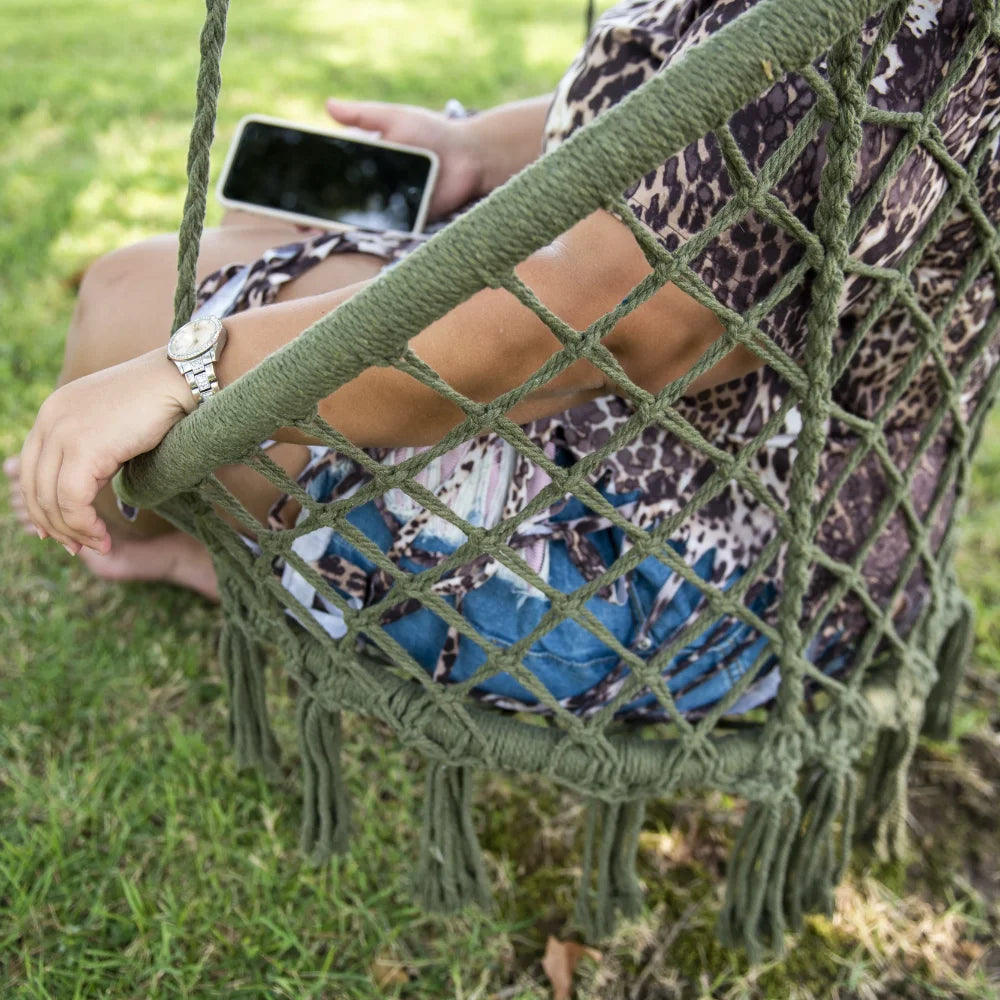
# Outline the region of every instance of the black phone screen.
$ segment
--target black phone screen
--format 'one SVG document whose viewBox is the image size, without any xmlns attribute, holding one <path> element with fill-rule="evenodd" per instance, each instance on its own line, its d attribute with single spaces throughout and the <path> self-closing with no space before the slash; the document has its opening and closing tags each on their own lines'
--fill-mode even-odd
<svg viewBox="0 0 1000 1000">
<path fill-rule="evenodd" d="M 431 167 L 430 158 L 420 155 L 268 123 L 251 121 L 242 130 L 222 191 L 224 198 L 364 228 L 410 231 L 415 227 Z"/>
</svg>

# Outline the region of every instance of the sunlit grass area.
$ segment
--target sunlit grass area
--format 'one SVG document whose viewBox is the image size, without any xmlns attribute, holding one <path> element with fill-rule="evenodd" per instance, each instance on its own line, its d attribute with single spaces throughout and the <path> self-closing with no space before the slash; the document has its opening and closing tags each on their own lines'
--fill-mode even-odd
<svg viewBox="0 0 1000 1000">
<path fill-rule="evenodd" d="M 535 999 L 552 996 L 540 963 L 548 934 L 568 938 L 580 853 L 582 802 L 541 782 L 483 776 L 476 815 L 498 908 L 446 918 L 421 914 L 408 894 L 422 791 L 421 763 L 379 727 L 352 717 L 345 736 L 346 777 L 355 803 L 355 838 L 349 854 L 320 869 L 298 854 L 298 775 L 290 698 L 276 670 L 270 691 L 285 758 L 282 782 L 236 771 L 228 750 L 223 685 L 215 655 L 218 613 L 194 596 L 159 585 L 116 587 L 95 581 L 57 549 L 17 534 L 3 493 L 0 499 L 0 997 L 64 1000 L 77 997 Z M 754 968 L 716 943 L 712 930 L 740 805 L 718 796 L 661 802 L 649 808 L 639 861 L 648 909 L 577 970 L 577 997 L 592 999 L 994 997 L 1000 989 L 997 830 L 1000 817 L 1000 423 L 993 420 L 980 453 L 959 569 L 978 613 L 976 654 L 955 723 L 960 742 L 922 746 L 913 777 L 910 863 L 870 868 L 861 850 L 830 919 L 813 919 L 785 957 Z M 60 367 L 62 342 L 82 272 L 93 258 L 129 241 L 177 228 L 203 7 L 189 0 L 174 4 L 0 0 L 0 456 L 17 450 Z M 554 85 L 583 36 L 582 1 L 370 0 L 363 5 L 259 0 L 234 5 L 226 52 L 218 148 L 224 148 L 238 118 L 255 110 L 321 123 L 326 95 L 405 101 L 439 107 L 452 96 L 475 108 L 544 92 Z"/>
</svg>

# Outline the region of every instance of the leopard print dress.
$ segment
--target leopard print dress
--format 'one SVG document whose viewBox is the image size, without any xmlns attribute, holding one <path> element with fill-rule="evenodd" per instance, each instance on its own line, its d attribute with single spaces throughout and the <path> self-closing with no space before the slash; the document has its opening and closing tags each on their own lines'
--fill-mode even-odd
<svg viewBox="0 0 1000 1000">
<path fill-rule="evenodd" d="M 547 121 L 546 146 L 552 147 L 748 8 L 753 0 L 629 0 L 604 13 L 558 88 Z M 744 603 L 763 619 L 773 622 L 781 590 L 781 555 L 762 568 L 760 555 L 778 531 L 774 512 L 735 481 L 687 519 L 669 544 L 701 578 L 725 590 L 754 568 Z M 712 707 L 749 669 L 757 675 L 730 711 L 742 712 L 772 698 L 780 677 L 765 636 L 736 617 L 724 617 L 701 630 L 672 658 L 663 675 L 681 711 L 693 717 Z M 710 460 L 661 428 L 650 428 L 607 460 L 592 481 L 632 523 L 648 530 L 684 506 L 715 468 Z M 549 482 L 548 476 L 496 435 L 483 435 L 435 461 L 417 477 L 469 522 L 489 526 L 524 506 Z M 732 192 L 721 151 L 713 136 L 698 141 L 637 182 L 625 195 L 631 208 L 668 250 L 703 230 Z M 877 65 L 868 96 L 874 105 L 899 110 L 920 107 L 955 57 L 972 14 L 963 0 L 912 0 L 899 33 Z M 586 605 L 623 645 L 646 659 L 677 638 L 705 607 L 700 590 L 651 556 Z M 630 546 L 622 533 L 571 496 L 522 524 L 509 544 L 532 569 L 555 588 L 570 592 L 601 573 Z M 764 298 L 804 251 L 789 232 L 752 212 L 711 242 L 692 266 L 726 306 L 743 312 Z M 821 460 L 819 496 L 838 488 L 816 541 L 833 558 L 851 563 L 862 548 L 895 475 L 873 452 L 847 477 L 840 476 L 858 442 L 850 428 L 834 421 Z M 613 698 L 628 674 L 619 657 L 581 625 L 567 620 L 535 643 L 523 661 L 567 709 L 586 715 Z M 550 607 L 545 596 L 491 558 L 482 557 L 433 585 L 488 642 L 505 647 L 530 632 Z M 942 168 L 918 146 L 876 206 L 852 250 L 867 265 L 894 266 L 911 247 L 948 187 Z M 273 259 L 216 274 L 202 288 L 203 311 L 235 310 L 272 300 L 274 289 L 329 253 L 361 248 L 395 260 L 420 241 L 356 233 L 324 236 L 270 252 Z M 875 419 L 922 339 L 911 305 L 899 300 L 877 322 L 834 387 L 835 402 L 855 415 Z M 776 371 L 765 368 L 677 403 L 681 413 L 707 440 L 734 453 L 758 434 L 789 393 Z M 351 518 L 399 565 L 418 573 L 454 550 L 465 538 L 396 489 L 356 511 Z M 481 645 L 458 634 L 427 608 L 407 601 L 388 612 L 382 624 L 438 681 L 466 680 L 485 659 Z M 950 155 L 962 163 L 1000 118 L 1000 52 L 994 43 L 970 66 L 937 118 Z M 911 546 L 902 514 L 895 512 L 861 562 L 861 574 L 870 599 L 884 608 L 895 591 L 894 626 L 905 634 L 927 599 L 927 582 L 919 568 L 899 587 L 900 566 Z M 736 114 L 729 125 L 751 168 L 757 171 L 815 102 L 812 90 L 792 74 Z M 609 396 L 526 426 L 526 432 L 555 463 L 569 465 L 605 442 L 632 415 L 629 401 Z M 974 219 L 958 208 L 922 252 L 911 278 L 913 295 L 927 315 L 939 315 L 977 241 Z M 299 538 L 295 550 L 357 608 L 383 598 L 393 581 L 341 537 L 325 528 Z M 896 470 L 907 468 L 942 390 L 938 361 L 927 355 L 891 407 L 885 426 L 889 457 Z M 870 625 L 863 598 L 850 590 L 817 629 L 807 655 L 825 672 L 849 669 L 851 648 Z M 948 370 L 960 368 L 995 305 L 996 285 L 983 273 L 952 305 L 942 345 Z M 800 419 L 795 409 L 751 461 L 753 470 L 784 508 Z M 820 140 L 810 144 L 774 190 L 790 211 L 807 225 L 813 217 L 824 154 Z M 300 480 L 311 495 L 325 501 L 348 495 L 368 477 L 354 462 L 318 447 Z M 925 518 L 952 444 L 949 419 L 919 460 L 910 499 L 917 518 Z M 762 328 L 794 359 L 802 350 L 809 282 L 768 315 Z M 901 139 L 898 129 L 866 127 L 855 198 L 864 192 Z M 287 587 L 335 637 L 345 631 L 340 613 L 288 566 L 277 566 Z M 506 708 L 541 711 L 537 698 L 503 673 L 475 689 L 481 699 Z M 842 299 L 840 347 L 865 317 L 875 291 L 870 280 L 854 278 Z M 974 412 L 998 353 L 994 344 L 973 366 L 959 400 L 964 418 Z M 1000 215 L 996 137 L 976 181 L 988 216 Z M 621 718 L 659 718 L 662 710 L 647 692 L 621 708 Z M 833 579 L 819 568 L 806 597 L 806 615 L 813 617 Z M 394 465 L 417 449 L 373 449 L 376 459 Z M 936 547 L 953 499 L 946 497 L 931 532 Z M 275 528 L 286 523 L 285 498 L 271 512 Z M 878 17 L 865 28 L 865 45 L 876 36 Z"/>
</svg>

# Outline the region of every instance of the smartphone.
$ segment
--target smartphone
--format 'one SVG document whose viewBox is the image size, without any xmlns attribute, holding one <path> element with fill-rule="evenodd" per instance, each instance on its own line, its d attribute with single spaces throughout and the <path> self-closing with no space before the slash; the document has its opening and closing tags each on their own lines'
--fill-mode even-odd
<svg viewBox="0 0 1000 1000">
<path fill-rule="evenodd" d="M 299 224 L 332 229 L 354 227 L 414 234 L 422 230 L 438 169 L 438 157 L 431 151 L 376 139 L 359 138 L 262 115 L 249 115 L 240 121 L 217 186 L 217 196 L 223 205 L 277 217 Z"/>
</svg>

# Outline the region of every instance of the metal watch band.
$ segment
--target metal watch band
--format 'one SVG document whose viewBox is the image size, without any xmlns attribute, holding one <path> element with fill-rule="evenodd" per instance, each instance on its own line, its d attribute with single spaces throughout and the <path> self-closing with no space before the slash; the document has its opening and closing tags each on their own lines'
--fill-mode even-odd
<svg viewBox="0 0 1000 1000">
<path fill-rule="evenodd" d="M 220 388 L 213 361 L 208 361 L 203 365 L 196 367 L 191 363 L 187 363 L 182 370 L 189 386 L 199 404 L 210 397 Z"/>
</svg>

